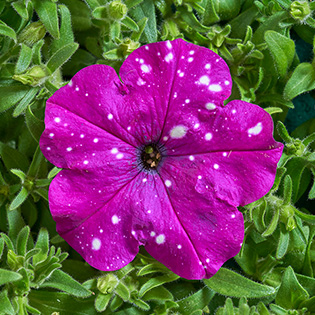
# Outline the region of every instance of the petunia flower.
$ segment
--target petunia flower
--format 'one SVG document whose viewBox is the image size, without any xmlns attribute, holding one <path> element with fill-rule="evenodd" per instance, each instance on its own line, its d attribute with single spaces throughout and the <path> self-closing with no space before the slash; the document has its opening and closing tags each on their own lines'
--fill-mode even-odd
<svg viewBox="0 0 315 315">
<path fill-rule="evenodd" d="M 148 44 L 134 51 L 121 66 L 119 78 L 113 68 L 105 65 L 93 65 L 80 70 L 68 84 L 57 91 L 47 102 L 45 122 L 46 128 L 40 140 L 40 146 L 47 159 L 62 170 L 52 181 L 49 191 L 49 202 L 52 215 L 57 224 L 57 231 L 89 264 L 98 269 L 107 271 L 120 269 L 133 260 L 141 245 L 155 258 L 177 274 L 188 279 L 199 279 L 212 277 L 224 262 L 238 253 L 242 244 L 244 233 L 244 220 L 237 208 L 257 200 L 268 192 L 272 186 L 283 146 L 273 140 L 273 123 L 270 115 L 259 106 L 236 100 L 223 107 L 223 101 L 229 97 L 232 83 L 228 66 L 218 55 L 208 49 L 177 39 L 178 40 Z"/>
</svg>

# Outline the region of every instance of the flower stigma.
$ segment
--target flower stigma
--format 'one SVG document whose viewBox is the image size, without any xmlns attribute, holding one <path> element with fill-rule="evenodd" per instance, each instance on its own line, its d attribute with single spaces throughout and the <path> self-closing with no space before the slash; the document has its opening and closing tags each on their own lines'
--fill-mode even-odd
<svg viewBox="0 0 315 315">
<path fill-rule="evenodd" d="M 144 169 L 149 170 L 156 170 L 162 158 L 161 146 L 158 144 L 154 143 L 150 143 L 146 145 L 141 149 L 141 157 L 140 155 L 141 160 L 141 164 Z"/>
</svg>

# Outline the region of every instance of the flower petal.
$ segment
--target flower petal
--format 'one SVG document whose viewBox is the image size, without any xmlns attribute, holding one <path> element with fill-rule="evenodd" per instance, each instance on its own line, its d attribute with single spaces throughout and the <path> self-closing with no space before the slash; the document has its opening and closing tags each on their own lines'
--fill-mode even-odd
<svg viewBox="0 0 315 315">
<path fill-rule="evenodd" d="M 118 168 L 118 174 L 122 172 L 127 172 L 137 166 L 136 148 L 101 128 L 94 125 L 75 114 L 55 104 L 49 104 L 49 108 L 46 112 L 45 122 L 46 128 L 40 139 L 40 146 L 45 155 L 48 160 L 57 166 L 62 168 L 88 170 L 98 168 L 107 169 L 109 179 Z"/>
<path fill-rule="evenodd" d="M 156 141 L 160 138 L 161 132 L 168 120 L 170 115 L 180 115 L 184 106 L 197 108 L 202 108 L 208 102 L 214 102 L 217 106 L 221 106 L 224 100 L 229 97 L 232 83 L 228 66 L 223 59 L 212 51 L 203 47 L 188 43 L 181 39 L 171 41 L 154 43 L 141 47 L 130 54 L 120 69 L 120 75 L 123 82 L 138 99 L 141 105 L 145 99 L 148 110 L 151 114 L 151 120 L 140 120 L 142 124 L 151 125 L 154 121 L 158 125 L 151 130 L 158 130 L 159 133 L 152 133 L 152 138 L 147 141 Z"/>
<path fill-rule="evenodd" d="M 177 111 L 169 115 L 165 127 L 163 136 L 167 138 L 165 144 L 168 150 L 167 155 L 192 155 L 219 151 L 223 152 L 246 151 L 267 151 L 276 148 L 283 148 L 282 144 L 275 141 L 273 137 L 273 122 L 271 116 L 259 106 L 239 100 L 233 100 L 224 107 L 215 107 L 208 111 L 205 107 L 201 108 L 192 104 L 189 110 Z M 171 135 L 178 126 L 182 126 L 186 131 L 184 136 L 180 138 Z"/>
</svg>

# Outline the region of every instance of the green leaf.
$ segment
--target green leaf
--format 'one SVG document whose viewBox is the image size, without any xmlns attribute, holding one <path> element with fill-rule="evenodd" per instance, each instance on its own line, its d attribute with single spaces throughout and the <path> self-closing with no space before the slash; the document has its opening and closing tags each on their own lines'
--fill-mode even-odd
<svg viewBox="0 0 315 315">
<path fill-rule="evenodd" d="M 38 142 L 39 142 L 39 139 L 45 128 L 44 122 L 36 117 L 33 113 L 31 109 L 31 106 L 29 105 L 26 110 L 25 113 L 25 119 L 27 127 L 34 139 Z"/>
<path fill-rule="evenodd" d="M 139 28 L 136 22 L 133 21 L 130 17 L 126 16 L 121 22 L 121 24 L 133 31 L 138 32 L 139 30 Z"/>
<path fill-rule="evenodd" d="M 211 27 L 205 26 L 200 23 L 196 17 L 193 12 L 190 12 L 184 7 L 181 6 L 177 8 L 179 16 L 191 27 L 196 31 L 199 32 L 206 32 L 211 30 Z"/>
<path fill-rule="evenodd" d="M 2 21 L 0 19 L 0 35 L 6 36 L 14 40 L 16 44 L 17 40 L 16 34 L 15 32 L 12 28 L 7 25 Z"/>
<path fill-rule="evenodd" d="M 49 249 L 49 237 L 48 232 L 45 228 L 41 228 L 38 235 L 37 240 L 35 247 L 41 250 L 41 252 L 37 254 L 33 257 L 33 264 L 34 266 L 43 261 L 47 258 L 47 256 Z"/>
<path fill-rule="evenodd" d="M 280 235 L 278 244 L 276 254 L 276 258 L 279 259 L 283 258 L 287 251 L 289 243 L 289 233 L 281 223 Z"/>
<path fill-rule="evenodd" d="M 275 300 L 278 305 L 286 309 L 296 309 L 299 307 L 300 303 L 308 299 L 309 295 L 305 289 L 301 285 L 298 281 L 293 270 L 290 265 L 285 271 L 282 279 L 281 284 L 276 296 Z"/>
<path fill-rule="evenodd" d="M 115 289 L 115 293 L 121 297 L 124 301 L 128 301 L 130 298 L 130 293 L 127 287 L 121 282 L 119 282 Z"/>
<path fill-rule="evenodd" d="M 31 290 L 31 291 L 28 297 L 30 305 L 40 310 L 43 315 L 57 313 L 55 312 L 60 312 L 61 315 L 65 314 L 68 315 L 97 315 L 94 305 L 93 300 L 89 299 L 77 299 L 65 293 L 60 293 L 48 291 L 40 290 Z"/>
<path fill-rule="evenodd" d="M 203 15 L 202 16 L 202 24 L 208 26 L 217 22 L 220 21 L 220 18 L 216 12 L 213 0 L 207 0 L 205 1 L 204 2 L 204 6 L 205 10 Z"/>
<path fill-rule="evenodd" d="M 290 176 L 291 175 L 286 175 L 284 181 L 284 192 L 283 190 L 284 201 L 283 201 L 285 205 L 287 205 L 291 203 L 292 191 L 292 180 Z"/>
<path fill-rule="evenodd" d="M 16 247 L 17 251 L 17 254 L 23 256 L 26 254 L 27 248 L 27 243 L 29 238 L 30 230 L 29 226 L 25 226 L 19 233 L 17 237 Z"/>
<path fill-rule="evenodd" d="M 21 48 L 19 57 L 16 64 L 15 70 L 15 74 L 20 74 L 24 72 L 29 66 L 31 62 L 32 58 L 32 49 L 27 46 L 28 45 L 22 44 L 21 43 Z"/>
<path fill-rule="evenodd" d="M 60 5 L 58 6 L 59 10 L 61 19 L 60 34 L 60 38 L 56 40 L 54 40 L 51 46 L 51 53 L 53 54 L 61 48 L 69 44 L 74 42 L 74 37 L 72 29 L 71 17 L 69 9 L 64 5 Z"/>
<path fill-rule="evenodd" d="M 33 0 L 34 8 L 40 19 L 43 23 L 47 30 L 55 39 L 59 39 L 60 35 L 59 30 L 59 26 L 57 10 L 57 4 L 49 0 Z"/>
<path fill-rule="evenodd" d="M 178 279 L 179 277 L 178 275 L 171 273 L 172 274 L 168 274 L 161 276 L 153 278 L 152 278 L 142 285 L 142 286 L 139 291 L 139 297 L 141 297 L 150 290 L 154 288 L 169 282 L 172 282 Z"/>
<path fill-rule="evenodd" d="M 71 295 L 78 297 L 87 297 L 91 295 L 92 293 L 81 285 L 80 283 L 75 280 L 70 276 L 64 272 L 58 269 L 56 269 L 49 278 L 48 280 L 43 283 L 40 287 L 43 288 L 49 287 L 50 288 L 54 288 L 65 292 Z"/>
<path fill-rule="evenodd" d="M 22 171 L 17 169 L 11 169 L 10 171 L 15 175 L 19 177 L 20 178 L 22 183 L 24 182 L 26 178 L 26 174 Z"/>
<path fill-rule="evenodd" d="M 268 108 L 264 108 L 266 112 L 268 112 L 270 115 L 278 113 L 282 113 L 283 111 L 281 108 L 277 107 L 266 107 Z"/>
<path fill-rule="evenodd" d="M 3 253 L 4 245 L 4 239 L 2 238 L 0 238 L 0 260 L 1 258 Z"/>
<path fill-rule="evenodd" d="M 274 294 L 277 291 L 272 287 L 260 284 L 246 278 L 237 273 L 225 268 L 221 267 L 219 270 L 212 278 L 204 280 L 204 283 L 210 288 L 216 292 L 223 295 L 240 298 L 244 296 L 248 298 L 260 298 L 269 296 Z"/>
<path fill-rule="evenodd" d="M 263 237 L 266 237 L 272 235 L 275 230 L 278 224 L 280 214 L 280 210 L 277 206 L 274 210 L 274 214 L 267 228 L 262 234 Z"/>
<path fill-rule="evenodd" d="M 48 173 L 48 174 L 47 178 L 50 179 L 56 176 L 62 169 L 55 167 Z"/>
<path fill-rule="evenodd" d="M 6 290 L 0 292 L 0 313 L 3 314 L 15 315 L 16 314 L 13 307 L 12 306 L 8 297 L 7 292 Z"/>
<path fill-rule="evenodd" d="M 172 293 L 168 290 L 162 286 L 161 286 L 154 288 L 149 291 L 145 294 L 143 295 L 142 299 L 145 301 L 149 301 L 154 300 L 164 302 L 170 300 L 170 301 L 174 299 Z"/>
<path fill-rule="evenodd" d="M 278 133 L 283 140 L 287 143 L 291 143 L 293 139 L 291 138 L 293 137 L 290 137 L 288 132 L 286 128 L 282 122 L 280 121 L 278 121 L 277 124 L 277 129 Z"/>
<path fill-rule="evenodd" d="M 53 73 L 67 61 L 75 52 L 78 48 L 80 46 L 76 43 L 71 43 L 61 48 L 54 54 L 50 58 L 47 63 L 47 68 Z"/>
<path fill-rule="evenodd" d="M 13 113 L 13 117 L 16 117 L 23 113 L 33 100 L 37 94 L 39 90 L 39 87 L 35 87 L 35 88 L 30 89 L 22 99 L 16 107 Z"/>
<path fill-rule="evenodd" d="M 113 295 L 111 294 L 106 294 L 99 293 L 96 298 L 95 301 L 95 308 L 98 312 L 102 312 L 105 311 L 109 303 L 109 302 Z"/>
<path fill-rule="evenodd" d="M 13 200 L 10 205 L 9 210 L 13 210 L 17 208 L 25 201 L 29 194 L 29 191 L 24 187 L 22 187 L 22 188 L 18 194 Z"/>
<path fill-rule="evenodd" d="M 137 22 L 138 22 L 147 16 L 148 20 L 148 21 L 145 26 L 144 29 L 142 36 L 143 37 L 143 41 L 147 43 L 152 43 L 157 41 L 157 31 L 156 16 L 154 2 L 150 0 L 145 0 L 137 6 L 130 10 L 129 12 L 132 18 Z"/>
<path fill-rule="evenodd" d="M 16 272 L 11 271 L 4 269 L 0 269 L 0 286 L 4 284 L 9 283 L 22 279 L 22 275 Z"/>
<path fill-rule="evenodd" d="M 2 87 L 0 83 L 0 96 L 1 94 L 0 101 L 0 113 L 8 109 L 13 106 L 21 100 L 27 93 L 30 89 L 30 87 L 21 84 L 15 85 L 3 86 Z"/>
<path fill-rule="evenodd" d="M 295 53 L 295 45 L 293 40 L 274 31 L 265 31 L 265 40 L 276 64 L 277 69 L 280 77 L 284 77 L 286 74 L 289 68 L 292 63 Z"/>
<path fill-rule="evenodd" d="M 315 70 L 313 66 L 309 63 L 302 63 L 297 66 L 292 75 L 285 86 L 283 94 L 286 99 L 290 100 L 299 95 L 305 92 L 315 89 Z"/>
<path fill-rule="evenodd" d="M 179 306 L 178 311 L 183 314 L 191 314 L 195 311 L 198 310 L 202 310 L 208 305 L 215 294 L 215 292 L 211 290 L 207 287 L 205 287 L 200 290 L 186 298 L 183 299 L 177 302 Z"/>
</svg>

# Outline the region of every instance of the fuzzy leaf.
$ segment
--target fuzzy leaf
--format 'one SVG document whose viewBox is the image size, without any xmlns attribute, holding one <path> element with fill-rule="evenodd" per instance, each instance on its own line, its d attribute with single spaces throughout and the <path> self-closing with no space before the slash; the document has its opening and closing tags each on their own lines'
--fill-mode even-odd
<svg viewBox="0 0 315 315">
<path fill-rule="evenodd" d="M 290 100 L 299 95 L 305 92 L 315 89 L 315 70 L 313 66 L 309 63 L 302 63 L 297 66 L 292 75 L 285 86 L 283 94 L 286 99 Z"/>
<path fill-rule="evenodd" d="M 16 272 L 11 271 L 6 269 L 0 269 L 0 286 L 4 284 L 9 283 L 22 279 L 22 275 Z"/>
<path fill-rule="evenodd" d="M 29 192 L 28 191 L 25 187 L 22 187 L 22 188 L 18 194 L 13 200 L 10 205 L 9 210 L 13 210 L 17 208 L 25 201 L 28 196 Z"/>
<path fill-rule="evenodd" d="M 3 291 L 1 292 L 0 293 L 0 313 L 3 314 L 7 314 L 12 315 L 16 314 L 13 307 L 12 308 L 12 304 L 11 304 L 7 294 L 7 291 Z"/>
<path fill-rule="evenodd" d="M 58 269 L 52 273 L 52 274 L 47 281 L 44 282 L 41 286 L 41 288 L 49 287 L 50 288 L 54 288 L 65 292 L 71 295 L 78 297 L 87 297 L 91 295 L 91 291 L 88 290 L 83 287 L 80 283 L 75 280 L 70 276 L 62 271 Z"/>
<path fill-rule="evenodd" d="M 33 0 L 34 8 L 40 19 L 43 23 L 47 30 L 53 37 L 57 39 L 60 37 L 59 28 L 57 9 L 57 4 L 49 0 Z"/>
<path fill-rule="evenodd" d="M 5 22 L 0 21 L 0 35 L 6 36 L 12 39 L 16 42 L 17 42 L 17 39 L 15 31 L 10 27 L 4 23 Z"/>
<path fill-rule="evenodd" d="M 282 281 L 275 300 L 278 305 L 286 309 L 295 309 L 299 307 L 300 303 L 304 301 L 309 298 L 309 295 L 305 289 L 301 285 L 298 281 L 292 268 L 289 266 L 286 270 L 283 276 Z"/>
<path fill-rule="evenodd" d="M 205 279 L 204 282 L 207 286 L 216 292 L 223 295 L 240 298 L 244 296 L 248 298 L 260 298 L 269 296 L 274 294 L 277 291 L 272 287 L 268 286 L 257 283 L 244 277 L 239 274 L 225 268 L 221 268 L 213 277 L 209 279 Z"/>
<path fill-rule="evenodd" d="M 293 60 L 295 53 L 295 45 L 293 40 L 274 31 L 267 31 L 265 34 L 265 40 L 271 53 L 276 65 L 280 77 L 284 77 L 286 74 Z"/>
<path fill-rule="evenodd" d="M 29 66 L 31 62 L 32 58 L 32 49 L 25 45 L 26 44 L 21 44 L 21 48 L 20 55 L 17 61 L 15 69 L 15 74 L 20 74 L 24 72 Z"/>
</svg>

